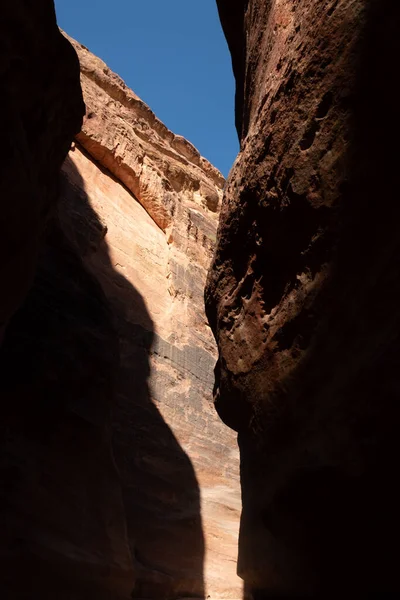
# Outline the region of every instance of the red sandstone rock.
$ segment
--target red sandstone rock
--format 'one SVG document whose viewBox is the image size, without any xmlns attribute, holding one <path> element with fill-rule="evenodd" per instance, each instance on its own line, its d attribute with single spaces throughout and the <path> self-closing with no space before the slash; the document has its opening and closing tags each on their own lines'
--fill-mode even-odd
<svg viewBox="0 0 400 600">
<path fill-rule="evenodd" d="M 208 314 L 220 351 L 215 404 L 224 421 L 239 432 L 241 452 L 243 507 L 238 570 L 257 598 L 271 594 L 308 594 L 323 597 L 361 597 L 399 591 L 393 550 L 399 536 L 398 493 L 395 476 L 399 454 L 395 426 L 398 420 L 400 301 L 397 171 L 399 129 L 395 96 L 391 84 L 400 47 L 397 32 L 400 10 L 394 2 L 351 0 L 252 0 L 233 3 L 219 0 L 219 9 L 232 54 L 237 84 L 236 114 L 241 150 L 228 180 L 221 211 L 217 249 L 206 292 Z"/>
</svg>

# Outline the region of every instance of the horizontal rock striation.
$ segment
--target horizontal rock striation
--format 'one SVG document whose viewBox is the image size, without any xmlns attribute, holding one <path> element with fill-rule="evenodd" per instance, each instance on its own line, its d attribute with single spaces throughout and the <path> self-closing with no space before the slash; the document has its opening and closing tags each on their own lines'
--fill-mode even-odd
<svg viewBox="0 0 400 600">
<path fill-rule="evenodd" d="M 241 149 L 226 185 L 218 234 L 217 248 L 206 291 L 207 313 L 219 347 L 215 403 L 222 420 L 239 432 L 243 505 L 238 570 L 256 598 L 277 594 L 329 597 L 372 597 L 399 591 L 393 549 L 399 535 L 398 496 L 394 475 L 399 454 L 396 433 L 400 326 L 399 243 L 396 168 L 399 125 L 388 117 L 396 113 L 396 100 L 392 90 L 393 68 L 400 49 L 396 32 L 400 11 L 395 3 L 357 0 L 244 1 L 235 3 L 217 1 L 232 55 L 237 84 L 236 115 Z"/>
</svg>

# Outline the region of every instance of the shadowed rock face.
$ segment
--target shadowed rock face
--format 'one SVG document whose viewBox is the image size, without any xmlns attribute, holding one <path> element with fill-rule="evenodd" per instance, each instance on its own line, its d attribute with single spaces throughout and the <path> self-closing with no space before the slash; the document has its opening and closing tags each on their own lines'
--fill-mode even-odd
<svg viewBox="0 0 400 600">
<path fill-rule="evenodd" d="M 2 459 L 0 517 L 2 535 L 0 545 L 1 560 L 0 587 L 3 595 L 11 600 L 32 597 L 56 597 L 62 600 L 82 600 L 94 596 L 103 600 L 128 598 L 134 584 L 132 565 L 128 546 L 121 490 L 111 451 L 110 416 L 115 379 L 119 365 L 119 346 L 111 312 L 100 285 L 84 266 L 82 258 L 102 241 L 102 227 L 95 213 L 82 200 L 81 238 L 79 247 L 63 223 L 63 205 L 48 225 L 33 286 L 21 308 L 9 323 L 0 353 L 2 416 L 0 443 Z"/>
<path fill-rule="evenodd" d="M 141 234 L 145 239 L 154 224 L 140 206 L 118 182 L 92 162 L 77 146 L 63 166 L 64 179 L 60 209 L 64 230 L 83 255 L 85 266 L 101 285 L 106 297 L 116 336 L 99 341 L 98 351 L 102 355 L 110 351 L 109 345 L 116 341 L 119 348 L 119 360 L 113 375 L 112 430 L 113 447 L 122 482 L 124 506 L 119 507 L 120 514 L 126 516 L 129 541 L 136 583 L 129 591 L 136 597 L 170 598 L 180 596 L 204 597 L 203 571 L 204 547 L 199 487 L 191 461 L 166 423 L 156 403 L 168 402 L 168 382 L 182 404 L 180 418 L 184 419 L 185 407 L 178 393 L 179 382 L 168 380 L 170 347 L 166 341 L 162 347 L 145 301 L 138 291 L 115 265 L 120 265 L 123 237 L 118 237 L 119 244 L 114 248 L 115 222 L 121 218 L 119 200 L 133 202 L 132 223 L 127 218 L 125 226 L 130 234 L 141 224 Z M 162 361 L 163 373 L 159 385 L 163 387 L 155 399 L 149 384 L 157 384 L 156 376 L 152 373 L 156 361 Z M 90 203 L 96 204 L 101 199 L 110 204 L 100 217 L 94 211 Z M 132 257 L 138 240 L 129 235 L 127 242 L 132 244 Z M 127 252 L 125 261 L 127 270 L 130 256 Z M 103 501 L 98 498 L 95 502 L 104 507 Z M 92 175 L 98 183 L 94 188 Z"/>
<path fill-rule="evenodd" d="M 0 108 L 2 116 L 1 128 L 0 171 L 2 202 L 0 222 L 0 279 L 1 283 L 0 304 L 0 340 L 5 324 L 19 306 L 32 283 L 40 242 L 48 217 L 55 205 L 58 195 L 59 171 L 70 146 L 73 136 L 80 130 L 84 109 L 79 82 L 79 65 L 76 54 L 57 28 L 53 0 L 39 0 L 33 3 L 20 0 L 5 0 L 1 7 L 0 40 L 0 71 L 1 83 Z"/>
<path fill-rule="evenodd" d="M 216 407 L 223 420 L 239 433 L 243 506 L 239 550 L 239 572 L 256 597 L 290 595 L 370 597 L 399 591 L 394 548 L 399 535 L 397 469 L 399 453 L 397 438 L 400 345 L 399 210 L 396 173 L 399 125 L 388 116 L 395 114 L 397 101 L 392 89 L 393 69 L 400 52 L 398 32 L 400 8 L 390 1 L 310 0 L 293 1 L 282 0 L 237 2 L 232 12 L 230 2 L 218 0 L 220 15 L 231 50 L 237 83 L 236 116 L 241 149 L 226 186 L 217 241 L 217 249 L 206 290 L 207 313 L 219 347 L 215 394 Z"/>
<path fill-rule="evenodd" d="M 0 588 L 2 597 L 12 600 L 27 598 L 57 598 L 61 600 L 86 600 L 91 597 L 107 600 L 128 597 L 134 583 L 119 481 L 112 457 L 109 426 L 114 376 L 119 365 L 118 340 L 106 299 L 98 282 L 81 263 L 88 246 L 77 247 L 64 231 L 61 214 L 57 210 L 60 170 L 74 136 L 80 129 L 84 110 L 79 78 L 79 65 L 75 52 L 58 30 L 52 1 L 23 2 L 15 0 L 2 3 L 0 30 L 0 72 L 2 84 L 0 103 L 2 115 L 0 177 L 2 198 L 0 248 L 0 338 L 0 398 L 2 407 L 0 433 Z M 98 221 L 92 210 L 89 223 Z"/>
</svg>

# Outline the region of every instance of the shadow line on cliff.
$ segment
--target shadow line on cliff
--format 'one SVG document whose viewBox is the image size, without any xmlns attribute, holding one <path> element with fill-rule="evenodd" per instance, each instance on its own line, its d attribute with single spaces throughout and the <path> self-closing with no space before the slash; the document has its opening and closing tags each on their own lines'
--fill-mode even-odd
<svg viewBox="0 0 400 600">
<path fill-rule="evenodd" d="M 2 448 L 0 514 L 3 535 L 0 547 L 3 559 L 2 589 L 11 600 L 29 592 L 35 595 L 55 593 L 60 600 L 82 599 L 94 594 L 101 600 L 134 597 L 204 597 L 203 571 L 204 549 L 199 488 L 191 462 L 151 399 L 148 383 L 154 328 L 144 300 L 134 286 L 115 269 L 110 256 L 104 225 L 90 204 L 83 179 L 71 159 L 67 158 L 62 175 L 60 204 L 46 235 L 34 284 L 23 306 L 10 323 L 1 350 L 0 369 L 3 413 L 1 442 Z M 132 593 L 132 560 L 135 585 Z M 119 483 L 114 460 L 120 473 Z M 27 577 L 20 578 L 21 568 Z"/>
<path fill-rule="evenodd" d="M 204 549 L 199 488 L 192 464 L 151 398 L 149 384 L 151 372 L 150 359 L 153 353 L 154 325 L 142 296 L 126 278 L 118 272 L 112 263 L 108 246 L 106 229 L 91 206 L 82 177 L 72 160 L 68 158 L 65 165 L 62 197 L 66 200 L 61 202 L 62 215 L 60 220 L 65 224 L 70 216 L 67 235 L 79 247 L 79 237 L 89 240 L 90 246 L 87 253 L 86 266 L 101 285 L 110 307 L 119 348 L 119 365 L 115 374 L 114 401 L 112 413 L 113 449 L 117 467 L 120 472 L 130 548 L 136 573 L 135 597 L 204 597 L 203 569 Z M 84 232 L 80 236 L 79 219 L 86 212 Z M 84 255 L 86 251 L 80 247 L 80 253 Z M 105 173 L 110 176 L 106 170 L 97 165 Z"/>
</svg>

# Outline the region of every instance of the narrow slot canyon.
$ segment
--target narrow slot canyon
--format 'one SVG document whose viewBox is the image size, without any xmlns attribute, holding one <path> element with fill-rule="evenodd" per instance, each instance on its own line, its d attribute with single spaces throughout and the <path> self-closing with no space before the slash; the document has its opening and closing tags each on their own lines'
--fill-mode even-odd
<svg viewBox="0 0 400 600">
<path fill-rule="evenodd" d="M 10 411 L 2 450 L 10 463 L 5 488 L 8 501 L 2 514 L 4 532 L 2 554 L 9 565 L 6 576 L 8 598 L 26 597 L 31 589 L 47 595 L 57 588 L 57 598 L 197 598 L 216 597 L 241 598 L 243 584 L 236 574 L 237 543 L 240 515 L 239 455 L 235 435 L 220 420 L 212 405 L 213 371 L 218 351 L 204 311 L 204 285 L 214 249 L 224 178 L 186 139 L 172 133 L 116 74 L 82 45 L 68 38 L 78 57 L 85 112 L 82 126 L 63 164 L 56 204 L 42 240 L 34 282 L 23 304 L 8 326 L 2 349 L 2 377 Z M 9 550 L 18 539 L 20 546 L 14 556 Z M 30 364 L 21 379 L 17 370 Z M 21 568 L 30 575 L 21 580 Z"/>
<path fill-rule="evenodd" d="M 58 27 L 54 0 L 5 0 L 0 23 L 1 126 L 0 345 L 0 595 L 7 600 L 266 600 L 270 598 L 394 598 L 400 594 L 397 572 L 400 497 L 395 476 L 399 455 L 397 436 L 400 359 L 400 204 L 397 199 L 398 122 L 393 72 L 400 53 L 400 6 L 389 0 L 217 0 L 216 5 L 231 56 L 236 85 L 235 114 L 240 150 L 227 179 L 188 140 L 170 130 L 144 101 L 104 62 Z"/>
</svg>

